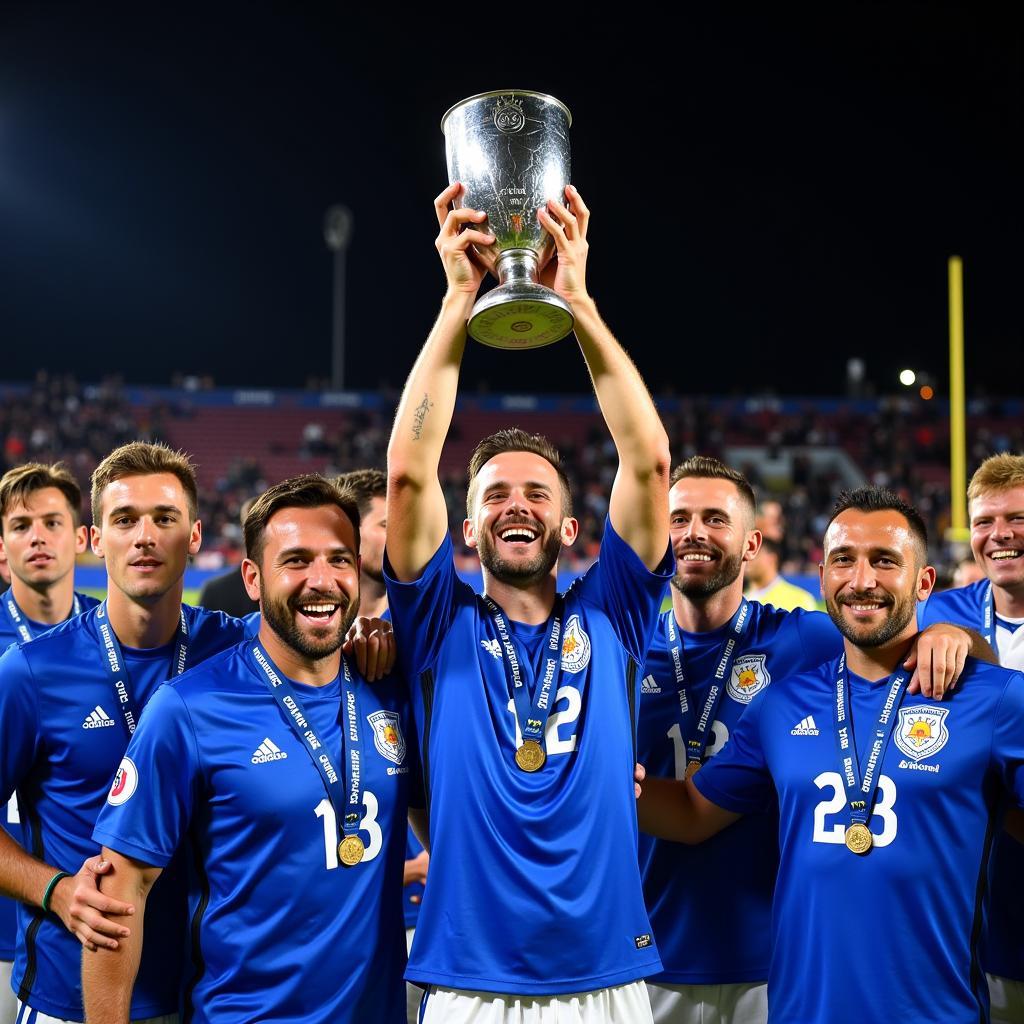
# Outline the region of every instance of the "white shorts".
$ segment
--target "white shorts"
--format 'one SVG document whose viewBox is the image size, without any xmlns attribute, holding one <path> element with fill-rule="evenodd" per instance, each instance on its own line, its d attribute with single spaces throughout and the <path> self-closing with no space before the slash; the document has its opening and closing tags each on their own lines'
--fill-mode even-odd
<svg viewBox="0 0 1024 1024">
<path fill-rule="evenodd" d="M 79 1022 L 73 1022 L 51 1016 L 38 1011 L 18 1001 L 17 1006 L 18 1014 L 16 1019 L 18 1024 L 79 1024 Z M 133 1021 L 132 1024 L 180 1024 L 178 1015 L 174 1014 L 138 1021 Z"/>
<path fill-rule="evenodd" d="M 1024 1024 L 1024 981 L 1006 978 L 991 974 L 987 975 L 991 1002 L 991 1024 Z"/>
<path fill-rule="evenodd" d="M 645 983 L 639 982 L 587 992 L 534 997 L 522 995 L 448 989 L 431 986 L 425 994 L 420 1012 L 420 1024 L 653 1024 Z"/>
<path fill-rule="evenodd" d="M 13 962 L 0 960 L 0 1024 L 14 1024 L 17 1014 L 17 1001 L 11 983 L 13 966 Z"/>
<path fill-rule="evenodd" d="M 767 982 L 709 985 L 677 985 L 648 983 L 648 991 L 655 1024 L 765 1024 L 768 1017 Z"/>
<path fill-rule="evenodd" d="M 417 1024 L 420 1004 L 423 996 L 423 989 L 414 983 L 406 982 L 406 988 L 407 1024 Z M 415 928 L 406 928 L 407 954 L 411 951 L 412 942 L 415 932 Z"/>
</svg>

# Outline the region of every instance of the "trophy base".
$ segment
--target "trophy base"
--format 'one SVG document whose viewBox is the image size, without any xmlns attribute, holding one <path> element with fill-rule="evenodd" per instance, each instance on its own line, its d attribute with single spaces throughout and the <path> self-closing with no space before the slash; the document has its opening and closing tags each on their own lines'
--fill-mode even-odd
<svg viewBox="0 0 1024 1024">
<path fill-rule="evenodd" d="M 539 348 L 560 340 L 572 331 L 574 319 L 570 305 L 555 292 L 543 286 L 518 280 L 513 284 L 499 285 L 486 294 L 475 304 L 468 323 L 468 333 L 477 341 L 491 347 L 512 350 Z"/>
</svg>

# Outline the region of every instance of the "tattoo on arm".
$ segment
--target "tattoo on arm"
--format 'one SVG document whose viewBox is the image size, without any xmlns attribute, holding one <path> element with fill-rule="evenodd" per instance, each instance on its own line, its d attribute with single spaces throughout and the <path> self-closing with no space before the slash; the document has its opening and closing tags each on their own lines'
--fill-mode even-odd
<svg viewBox="0 0 1024 1024">
<path fill-rule="evenodd" d="M 433 404 L 429 399 L 428 393 L 425 393 L 422 401 L 416 408 L 413 415 L 414 419 L 412 434 L 414 440 L 420 440 L 425 419 L 429 410 Z"/>
</svg>

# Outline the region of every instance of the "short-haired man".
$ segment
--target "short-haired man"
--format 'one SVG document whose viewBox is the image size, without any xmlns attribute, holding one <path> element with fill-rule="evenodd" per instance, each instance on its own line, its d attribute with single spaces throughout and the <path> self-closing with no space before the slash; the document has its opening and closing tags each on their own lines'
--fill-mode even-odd
<svg viewBox="0 0 1024 1024">
<path fill-rule="evenodd" d="M 935 570 L 926 564 L 927 536 L 919 513 L 892 493 L 866 487 L 840 498 L 826 531 L 820 575 L 828 613 L 843 636 L 843 655 L 813 670 L 774 680 L 749 706 L 724 749 L 689 781 L 647 780 L 640 803 L 641 826 L 674 841 L 697 842 L 778 800 L 781 857 L 773 911 L 773 948 L 769 986 L 770 1019 L 776 1024 L 853 1024 L 868 1020 L 912 1020 L 926 1024 L 988 1019 L 988 994 L 976 950 L 992 824 L 1005 800 L 1024 805 L 1024 676 L 969 658 L 957 688 L 943 703 L 906 697 L 910 674 L 903 664 L 916 632 L 916 602 L 927 597 L 934 585 Z M 934 870 L 936 850 L 949 870 Z"/>
<path fill-rule="evenodd" d="M 11 469 L 0 478 L 0 541 L 13 574 L 12 587 L 0 597 L 0 653 L 12 643 L 28 642 L 55 625 L 98 604 L 97 599 L 74 591 L 75 557 L 86 549 L 88 530 L 80 523 L 82 494 L 78 483 L 63 464 L 30 463 Z M 16 942 L 16 905 L 12 900 L 0 899 L 0 1024 L 15 1020 L 16 1007 L 11 981 Z M 0 824 L 20 840 L 20 820 L 16 796 L 9 799 Z"/>
<path fill-rule="evenodd" d="M 481 555 L 485 595 L 479 596 L 457 578 L 438 466 L 454 409 L 468 318 L 484 274 L 471 246 L 494 241 L 480 226 L 485 214 L 468 208 L 448 210 L 462 188 L 456 183 L 437 198 L 438 245 L 449 286 L 442 309 L 406 384 L 389 446 L 386 580 L 390 607 L 421 733 L 433 859 L 406 978 L 428 987 L 423 1022 L 524 1020 L 651 1021 L 643 977 L 661 967 L 643 901 L 635 854 L 634 717 L 642 664 L 670 569 L 667 522 L 668 445 L 666 434 L 639 373 L 600 318 L 584 284 L 589 213 L 575 188 L 566 189 L 567 207 L 551 200 L 539 218 L 555 240 L 557 259 L 543 276 L 573 307 L 576 335 L 619 459 L 599 561 L 565 593 L 557 594 L 557 562 L 561 548 L 578 537 L 568 483 L 557 453 L 546 440 L 515 430 L 503 430 L 479 443 L 470 462 L 465 541 Z"/>
<path fill-rule="evenodd" d="M 13 985 L 31 1020 L 82 1021 L 79 939 L 90 944 L 111 944 L 127 929 L 81 907 L 80 885 L 66 875 L 95 855 L 92 828 L 131 735 L 149 698 L 165 681 L 242 638 L 242 622 L 182 605 L 183 577 L 188 558 L 199 550 L 201 535 L 194 473 L 188 458 L 161 445 L 133 442 L 114 451 L 101 462 L 92 476 L 92 548 L 107 564 L 108 600 L 29 643 L 9 650 L 0 662 L 0 800 L 18 790 L 26 852 L 0 834 L 0 890 L 19 899 L 19 931 Z M 132 1018 L 156 1018 L 175 1012 L 178 1002 L 185 929 L 183 879 L 178 872 L 169 875 L 149 909 L 162 926 L 152 929 Z M 122 905 L 93 892 L 100 911 L 122 909 Z"/>
<path fill-rule="evenodd" d="M 386 538 L 386 473 L 374 467 L 349 471 L 335 480 L 339 487 L 351 491 L 357 500 L 360 516 L 360 608 L 363 615 L 390 620 L 383 574 L 383 560 Z M 405 862 L 403 872 L 403 907 L 406 930 L 407 950 L 411 949 L 429 865 L 429 856 L 409 824 L 407 829 Z M 407 983 L 407 1024 L 416 1024 L 422 995 L 419 986 Z"/>
<path fill-rule="evenodd" d="M 931 596 L 917 615 L 922 628 L 935 621 L 959 622 L 979 630 L 996 650 L 1001 666 L 1024 672 L 1024 455 L 1000 454 L 987 458 L 973 475 L 967 491 L 972 554 L 984 577 L 976 582 Z M 992 898 L 984 941 L 982 962 L 989 975 L 993 1022 L 1019 1024 L 1024 1018 L 1024 898 L 1021 894 L 1021 880 L 1024 876 L 1024 846 L 1004 832 L 997 837 L 993 853 L 991 885 Z"/>
<path fill-rule="evenodd" d="M 670 534 L 677 567 L 671 590 L 672 608 L 662 614 L 644 666 L 638 729 L 638 758 L 651 775 L 684 779 L 722 751 L 754 697 L 777 679 L 810 669 L 842 653 L 842 637 L 826 614 L 814 611 L 788 612 L 743 598 L 744 571 L 756 558 L 761 537 L 755 526 L 755 495 L 745 476 L 716 459 L 697 454 L 674 469 L 669 497 Z M 778 867 L 778 816 L 774 808 L 750 815 L 706 843 L 691 847 L 642 835 L 639 846 L 646 901 L 665 970 L 647 981 L 656 1024 L 689 1024 L 712 1018 L 722 1024 L 757 1024 L 766 1020 L 772 895 Z M 938 625 L 923 645 L 929 665 L 941 659 L 935 683 L 942 689 L 970 639 L 964 631 Z"/>
<path fill-rule="evenodd" d="M 747 566 L 746 575 L 747 584 L 745 595 L 748 599 L 786 611 L 801 609 L 808 611 L 817 611 L 817 604 L 813 596 L 804 588 L 791 583 L 779 574 L 782 549 L 781 543 L 763 536 L 758 552 Z"/>
<path fill-rule="evenodd" d="M 193 971 L 185 983 L 185 1019 L 200 1022 L 273 1021 L 402 1024 L 405 1020 L 404 949 L 400 887 L 408 794 L 420 781 L 404 683 L 393 676 L 370 687 L 340 650 L 359 607 L 359 514 L 354 498 L 315 474 L 284 480 L 256 500 L 245 522 L 246 559 L 242 570 L 249 594 L 261 601 L 260 633 L 176 679 L 154 697 L 126 752 L 93 835 L 115 868 L 101 886 L 123 900 L 145 895 L 181 846 L 186 848 L 196 876 L 190 894 Z M 132 936 L 117 949 L 83 953 L 85 1003 L 89 1024 L 128 1024 L 130 996 L 143 940 L 141 921 L 134 920 Z"/>
</svg>

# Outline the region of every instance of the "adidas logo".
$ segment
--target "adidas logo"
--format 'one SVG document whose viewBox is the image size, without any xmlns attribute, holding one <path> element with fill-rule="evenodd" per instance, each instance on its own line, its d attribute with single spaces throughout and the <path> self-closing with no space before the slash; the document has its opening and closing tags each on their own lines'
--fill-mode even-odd
<svg viewBox="0 0 1024 1024">
<path fill-rule="evenodd" d="M 800 721 L 791 731 L 791 735 L 798 736 L 815 736 L 819 735 L 819 730 L 814 720 L 813 716 L 808 716 Z"/>
<path fill-rule="evenodd" d="M 657 694 L 662 692 L 653 675 L 649 675 L 643 678 L 641 686 L 641 694 Z"/>
<path fill-rule="evenodd" d="M 269 738 L 265 738 L 264 740 L 254 752 L 251 758 L 251 763 L 255 764 L 259 764 L 286 759 L 288 754 L 280 750 Z"/>
<path fill-rule="evenodd" d="M 83 728 L 88 729 L 107 727 L 114 727 L 115 721 L 108 716 L 101 706 L 97 705 L 93 711 L 87 716 L 83 723 Z"/>
</svg>

